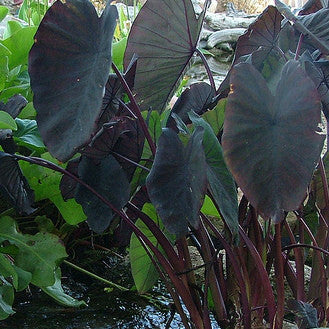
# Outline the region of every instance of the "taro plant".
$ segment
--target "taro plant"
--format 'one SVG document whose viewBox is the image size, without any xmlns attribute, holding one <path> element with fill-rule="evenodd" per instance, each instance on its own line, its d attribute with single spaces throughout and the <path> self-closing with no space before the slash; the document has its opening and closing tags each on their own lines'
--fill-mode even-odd
<svg viewBox="0 0 329 329">
<path fill-rule="evenodd" d="M 26 213 L 33 212 L 34 198 L 30 185 L 35 189 L 50 175 L 38 176 L 38 183 L 22 174 L 20 167 L 28 165 L 36 169 L 63 175 L 59 186 L 63 198 L 81 208 L 86 217 L 80 215 L 76 223 L 85 218 L 91 230 L 99 234 L 114 226 L 113 240 L 122 245 L 130 244 L 131 267 L 137 289 L 142 293 L 148 291 L 159 278 L 164 282 L 185 328 L 213 328 L 216 321 L 223 327 L 242 325 L 247 328 L 269 324 L 273 328 L 282 328 L 285 313 L 294 312 L 301 328 L 311 328 L 328 324 L 327 302 L 328 211 L 329 195 L 323 146 L 325 138 L 320 126 L 327 116 L 328 72 L 328 3 L 310 0 L 296 16 L 278 0 L 277 7 L 269 6 L 238 40 L 233 65 L 224 82 L 217 89 L 205 57 L 197 47 L 205 11 L 196 17 L 190 0 L 148 0 L 141 9 L 133 24 L 127 40 L 122 72 L 111 62 L 112 41 L 118 15 L 115 7 L 108 3 L 100 17 L 89 0 L 69 0 L 64 3 L 57 0 L 45 15 L 34 37 L 34 44 L 29 55 L 29 72 L 38 127 L 42 140 L 50 155 L 39 157 L 25 155 L 5 148 L 1 155 L 1 184 L 3 192 L 17 209 Z M 210 81 L 193 84 L 184 91 L 171 109 L 167 107 L 195 53 L 202 58 Z M 191 260 L 192 246 L 203 263 L 196 267 Z M 3 249 L 10 266 L 19 261 L 8 250 Z M 305 264 L 311 266 L 311 282 L 305 285 Z M 196 269 L 202 270 L 204 280 L 196 280 Z M 3 277 L 15 279 L 11 271 Z M 0 224 L 11 220 L 2 216 Z M 285 304 L 289 289 L 291 300 Z M 61 163 L 50 161 L 51 155 Z M 8 238 L 2 241 L 14 243 Z"/>
</svg>

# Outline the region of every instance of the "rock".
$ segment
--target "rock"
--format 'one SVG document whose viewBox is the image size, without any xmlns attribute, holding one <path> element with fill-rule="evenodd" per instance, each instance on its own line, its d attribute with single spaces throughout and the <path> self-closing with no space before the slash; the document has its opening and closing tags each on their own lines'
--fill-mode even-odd
<svg viewBox="0 0 329 329">
<path fill-rule="evenodd" d="M 253 15 L 235 16 L 230 16 L 224 13 L 207 13 L 205 19 L 206 24 L 212 29 L 217 31 L 218 30 L 237 28 L 247 28 L 257 17 L 257 15 Z"/>
<path fill-rule="evenodd" d="M 231 28 L 229 29 L 225 29 L 212 33 L 208 38 L 207 46 L 209 50 L 210 49 L 222 43 L 228 42 L 229 43 L 235 43 L 238 39 L 246 30 L 245 28 Z"/>
</svg>

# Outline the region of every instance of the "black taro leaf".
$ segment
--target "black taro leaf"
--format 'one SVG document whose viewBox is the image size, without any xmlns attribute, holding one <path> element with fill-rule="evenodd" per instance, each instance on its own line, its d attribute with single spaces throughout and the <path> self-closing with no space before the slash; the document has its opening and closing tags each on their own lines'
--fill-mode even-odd
<svg viewBox="0 0 329 329">
<path fill-rule="evenodd" d="M 301 10 L 298 14 L 299 15 L 306 15 L 317 12 L 319 10 L 323 8 L 323 3 L 322 5 L 323 0 L 311 0 L 307 1 Z"/>
<path fill-rule="evenodd" d="M 78 172 L 80 178 L 94 189 L 105 198 L 109 200 L 115 208 L 120 209 L 128 202 L 130 194 L 130 187 L 128 181 L 124 172 L 115 158 L 110 155 L 102 160 L 99 164 L 95 164 L 93 160 L 86 157 L 82 157 L 79 167 Z M 87 216 L 87 222 L 91 230 L 97 233 L 102 233 L 109 225 L 114 215 L 112 209 L 103 202 L 86 188 L 80 184 L 78 184 L 75 196 L 76 201 L 82 206 L 84 211 Z"/>
<path fill-rule="evenodd" d="M 57 0 L 47 12 L 42 21 L 35 36 L 35 42 L 30 52 L 29 59 L 29 72 L 31 79 L 31 86 L 34 93 L 34 105 L 37 111 L 37 119 L 40 133 L 51 154 L 63 162 L 67 161 L 79 148 L 90 140 L 95 128 L 95 122 L 100 115 L 103 95 L 111 64 L 111 46 L 113 34 L 116 25 L 117 11 L 115 6 L 107 5 L 101 17 L 98 16 L 94 7 L 88 0 L 69 0 L 64 3 Z"/>
<path fill-rule="evenodd" d="M 323 107 L 323 111 L 328 121 L 329 118 L 329 61 L 320 61 L 316 62 L 306 61 L 305 66 L 306 71 L 313 81 L 317 88 L 322 102 Z"/>
<path fill-rule="evenodd" d="M 238 63 L 244 61 L 243 56 L 249 55 L 262 47 L 262 60 L 265 60 L 267 56 L 277 45 L 279 36 L 281 29 L 281 24 L 283 17 L 277 9 L 276 7 L 268 6 L 255 22 L 251 24 L 246 32 L 240 36 L 237 42 L 234 59 L 233 60 L 232 67 Z M 225 92 L 229 87 L 230 74 L 231 69 L 222 83 L 219 90 L 222 96 L 220 97 L 226 97 L 227 93 Z"/>
<path fill-rule="evenodd" d="M 60 190 L 64 201 L 74 198 L 75 192 L 75 191 L 77 184 L 76 180 L 73 179 L 66 175 L 63 175 L 63 176 L 60 182 Z M 70 172 L 76 176 L 78 176 L 78 168 L 81 157 L 80 157 L 69 161 L 66 167 L 66 170 Z"/>
<path fill-rule="evenodd" d="M 281 78 L 278 84 L 275 95 L 271 93 L 263 77 L 252 65 L 245 63 L 238 64 L 232 71 L 231 82 L 231 91 L 228 98 L 224 125 L 223 142 L 224 155 L 228 165 L 236 181 L 252 205 L 266 218 L 272 218 L 276 223 L 282 219 L 284 211 L 289 211 L 297 209 L 305 196 L 308 185 L 320 155 L 324 140 L 324 136 L 319 134 L 317 130 L 321 117 L 320 99 L 315 86 L 298 62 L 291 60 L 283 67 Z"/>
<path fill-rule="evenodd" d="M 268 6 L 255 22 L 250 25 L 248 29 L 243 35 L 239 37 L 236 47 L 235 55 L 233 63 L 235 64 L 240 57 L 244 55 L 248 55 L 256 50 L 261 46 L 269 52 L 276 46 L 280 30 L 281 30 L 281 24 L 283 17 L 276 8 L 272 6 Z"/>
<path fill-rule="evenodd" d="M 138 60 L 135 83 L 135 92 L 143 110 L 147 110 L 151 107 L 156 110 L 161 112 L 169 101 L 171 96 L 180 80 L 192 57 L 195 52 L 204 17 L 204 13 L 196 19 L 195 14 L 191 0 L 182 0 L 178 1 L 170 0 L 148 0 L 140 11 L 133 24 L 130 32 L 124 58 L 124 64 L 126 68 L 134 53 L 138 56 Z M 207 7 L 209 1 L 204 5 Z"/>
<path fill-rule="evenodd" d="M 23 175 L 16 159 L 11 155 L 0 151 L 0 191 L 9 201 L 20 213 L 31 214 L 35 210 L 32 206 L 34 199 L 34 195 L 33 191 L 30 187 L 26 179 Z"/>
<path fill-rule="evenodd" d="M 28 102 L 25 97 L 24 97 L 20 95 L 15 95 L 10 98 L 9 99 L 5 105 L 3 102 L 0 102 L 0 111 L 4 111 L 11 115 L 14 118 L 16 118 L 20 113 L 22 109 L 26 106 Z"/>
<path fill-rule="evenodd" d="M 207 185 L 205 156 L 202 146 L 203 132 L 203 128 L 197 127 L 185 148 L 177 135 L 171 128 L 165 128 L 159 140 L 154 162 L 151 171 L 146 180 L 146 184 L 150 199 L 169 232 L 175 234 L 179 237 L 187 233 L 189 223 L 197 229 L 199 222 L 199 211 L 202 205 Z"/>
<path fill-rule="evenodd" d="M 192 84 L 189 88 L 185 89 L 172 108 L 171 113 L 174 113 L 180 117 L 185 124 L 190 123 L 188 114 L 191 110 L 200 115 L 209 110 L 213 109 L 217 105 L 216 91 L 208 84 L 204 82 Z M 167 123 L 167 127 L 175 128 L 175 124 L 174 119 L 170 116 Z"/>
<path fill-rule="evenodd" d="M 298 328 L 302 329 L 317 328 L 318 326 L 317 311 L 311 304 L 296 300 L 288 300 L 287 305 L 289 310 L 295 313 L 299 323 Z"/>
</svg>

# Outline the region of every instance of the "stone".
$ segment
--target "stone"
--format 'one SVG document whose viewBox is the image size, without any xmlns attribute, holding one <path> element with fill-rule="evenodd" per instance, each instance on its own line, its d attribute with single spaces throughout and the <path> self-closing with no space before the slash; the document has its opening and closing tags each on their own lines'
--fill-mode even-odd
<svg viewBox="0 0 329 329">
<path fill-rule="evenodd" d="M 205 21 L 208 27 L 216 31 L 225 29 L 240 28 L 248 28 L 249 25 L 253 22 L 254 22 L 258 15 L 231 16 L 230 16 L 224 13 L 207 13 L 205 17 Z"/>
<path fill-rule="evenodd" d="M 229 29 L 224 29 L 213 33 L 208 37 L 207 48 L 210 49 L 222 43 L 236 43 L 238 39 L 246 30 L 245 28 L 231 28 Z"/>
</svg>

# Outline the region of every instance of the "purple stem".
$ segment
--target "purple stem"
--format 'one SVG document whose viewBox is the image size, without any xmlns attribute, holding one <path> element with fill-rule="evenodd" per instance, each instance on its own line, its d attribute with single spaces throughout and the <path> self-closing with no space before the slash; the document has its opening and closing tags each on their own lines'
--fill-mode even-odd
<svg viewBox="0 0 329 329">
<path fill-rule="evenodd" d="M 216 89 L 214 78 L 208 63 L 206 58 L 205 56 L 200 49 L 196 48 L 196 53 L 198 54 L 202 61 L 205 67 L 210 83 L 210 84 L 215 91 Z"/>
<path fill-rule="evenodd" d="M 147 139 L 149 146 L 154 157 L 156 152 L 156 147 L 152 139 L 145 121 L 141 114 L 140 108 L 139 107 L 131 90 L 127 83 L 122 74 L 119 70 L 114 63 L 112 63 L 112 67 L 117 76 L 122 84 L 127 94 L 132 106 L 132 110 L 134 114 L 138 119 L 140 123 L 146 139 Z"/>
</svg>

